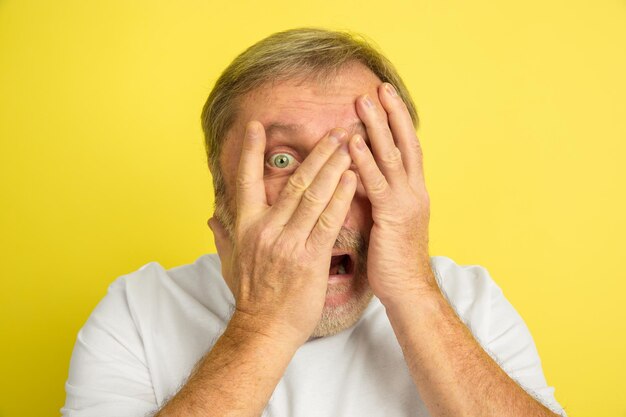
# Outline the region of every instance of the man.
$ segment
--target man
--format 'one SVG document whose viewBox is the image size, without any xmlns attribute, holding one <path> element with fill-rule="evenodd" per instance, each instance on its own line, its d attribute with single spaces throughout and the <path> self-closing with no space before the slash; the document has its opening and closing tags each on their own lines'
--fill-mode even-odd
<svg viewBox="0 0 626 417">
<path fill-rule="evenodd" d="M 220 256 L 204 255 L 196 263 L 167 271 L 153 263 L 115 282 L 79 334 L 71 364 L 64 415 L 73 416 L 252 416 L 550 416 L 564 413 L 545 381 L 534 343 L 523 322 L 482 267 L 460 267 L 448 258 L 428 256 L 429 200 L 424 181 L 421 149 L 415 133 L 418 118 L 408 91 L 390 63 L 364 41 L 343 33 L 303 29 L 275 34 L 250 47 L 228 67 L 217 82 L 205 106 L 202 119 L 216 196 L 215 217 L 209 220 Z"/>
</svg>

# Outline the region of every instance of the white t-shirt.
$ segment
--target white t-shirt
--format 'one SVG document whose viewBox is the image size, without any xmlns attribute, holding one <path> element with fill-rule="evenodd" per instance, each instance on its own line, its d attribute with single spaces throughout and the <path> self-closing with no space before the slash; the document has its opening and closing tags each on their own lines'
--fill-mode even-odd
<svg viewBox="0 0 626 417">
<path fill-rule="evenodd" d="M 180 389 L 195 365 L 214 344 L 226 327 L 234 305 L 234 298 L 221 275 L 218 255 L 204 255 L 192 264 L 166 270 L 157 263 L 147 264 L 137 271 L 117 279 L 79 332 L 72 356 L 66 390 L 66 404 L 60 411 L 66 417 L 143 417 L 155 411 Z M 299 348 L 270 399 L 263 417 L 379 416 L 391 417 L 430 416 L 415 387 L 382 304 L 374 297 L 357 324 L 334 336 L 309 341 Z M 477 266 L 459 266 L 446 257 L 432 257 L 431 264 L 441 287 L 457 312 L 481 344 L 513 379 L 544 404 L 555 411 L 564 414 L 554 397 L 554 389 L 547 386 L 535 346 L 527 327 L 484 268 Z"/>
</svg>

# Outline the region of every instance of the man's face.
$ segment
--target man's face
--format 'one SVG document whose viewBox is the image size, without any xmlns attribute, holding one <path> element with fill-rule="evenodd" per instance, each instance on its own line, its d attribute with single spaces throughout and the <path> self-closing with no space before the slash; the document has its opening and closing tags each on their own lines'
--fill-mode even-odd
<svg viewBox="0 0 626 417">
<path fill-rule="evenodd" d="M 346 129 L 350 136 L 358 132 L 369 142 L 364 128 L 356 112 L 355 101 L 357 97 L 366 93 L 374 100 L 378 100 L 377 88 L 381 83 L 380 79 L 363 65 L 355 63 L 347 66 L 332 79 L 325 82 L 291 80 L 273 84 L 268 84 L 245 95 L 241 101 L 238 116 L 227 136 L 220 160 L 228 197 L 234 195 L 239 159 L 246 123 L 253 119 L 261 122 L 266 129 L 266 143 L 264 179 L 268 204 L 273 205 L 290 176 L 313 149 L 319 140 L 326 136 L 331 129 L 338 127 Z M 354 324 L 367 306 L 372 296 L 367 280 L 366 269 L 367 244 L 372 223 L 371 207 L 360 181 L 333 253 L 333 259 L 329 268 L 328 288 L 322 318 L 312 336 L 324 336 L 336 333 Z M 235 198 L 228 198 L 228 213 L 236 213 Z M 345 268 L 347 273 L 341 274 Z"/>
</svg>

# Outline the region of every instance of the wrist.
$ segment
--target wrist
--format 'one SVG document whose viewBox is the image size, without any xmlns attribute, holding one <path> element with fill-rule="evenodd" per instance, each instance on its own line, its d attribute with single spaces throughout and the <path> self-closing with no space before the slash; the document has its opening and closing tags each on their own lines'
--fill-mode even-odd
<svg viewBox="0 0 626 417">
<path fill-rule="evenodd" d="M 383 301 L 381 300 L 385 308 L 387 316 L 396 333 L 400 332 L 404 333 L 410 329 L 414 331 L 418 329 L 423 329 L 437 327 L 439 320 L 450 315 L 452 308 L 444 295 L 438 286 L 433 287 L 429 286 L 419 288 L 411 291 L 407 291 L 401 296 Z"/>
<path fill-rule="evenodd" d="M 404 285 L 392 292 L 391 291 L 385 294 L 376 294 L 385 308 L 390 309 L 401 308 L 405 306 L 415 308 L 416 303 L 422 303 L 430 300 L 444 298 L 434 274 L 430 268 L 425 273 L 419 275 L 413 274 L 405 278 L 398 278 L 396 279 Z"/>
<path fill-rule="evenodd" d="M 264 320 L 249 313 L 238 310 L 236 310 L 231 319 L 224 334 L 227 337 L 237 343 L 247 343 L 257 345 L 263 345 L 267 344 L 284 353 L 292 355 L 306 339 L 302 340 L 302 338 L 288 331 L 282 326 L 269 320 Z"/>
<path fill-rule="evenodd" d="M 439 288 L 424 288 L 408 291 L 396 297 L 386 299 L 381 301 L 388 314 L 400 314 L 403 312 L 411 312 L 422 315 L 431 311 L 441 304 L 442 302 L 447 304 L 447 300 Z"/>
</svg>

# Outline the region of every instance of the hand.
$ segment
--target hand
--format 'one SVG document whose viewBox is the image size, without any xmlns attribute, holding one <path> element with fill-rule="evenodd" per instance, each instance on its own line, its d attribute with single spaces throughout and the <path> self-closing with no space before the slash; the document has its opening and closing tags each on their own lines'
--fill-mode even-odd
<svg viewBox="0 0 626 417">
<path fill-rule="evenodd" d="M 325 300 L 329 268 L 332 249 L 348 211 L 356 188 L 356 174 L 349 170 L 351 160 L 343 129 L 334 129 L 316 145 L 314 149 L 291 176 L 276 202 L 270 207 L 267 202 L 264 184 L 265 134 L 263 126 L 254 120 L 247 125 L 239 166 L 236 190 L 237 214 L 234 234 L 232 242 L 221 224 L 214 219 L 210 220 L 226 280 L 236 299 L 236 308 L 231 324 L 245 327 L 246 331 L 265 334 L 277 339 L 292 341 L 298 346 L 307 340 L 320 319 Z"/>
<path fill-rule="evenodd" d="M 421 149 L 412 121 L 404 103 L 390 84 L 383 83 L 378 91 L 382 108 L 366 95 L 358 98 L 356 105 L 358 115 L 365 125 L 373 153 L 368 148 L 362 137 L 355 135 L 350 142 L 350 151 L 372 208 L 373 225 L 370 236 L 368 255 L 368 279 L 374 294 L 386 305 L 405 299 L 413 299 L 425 291 L 439 290 L 430 267 L 428 248 L 429 199 L 424 180 Z"/>
</svg>

